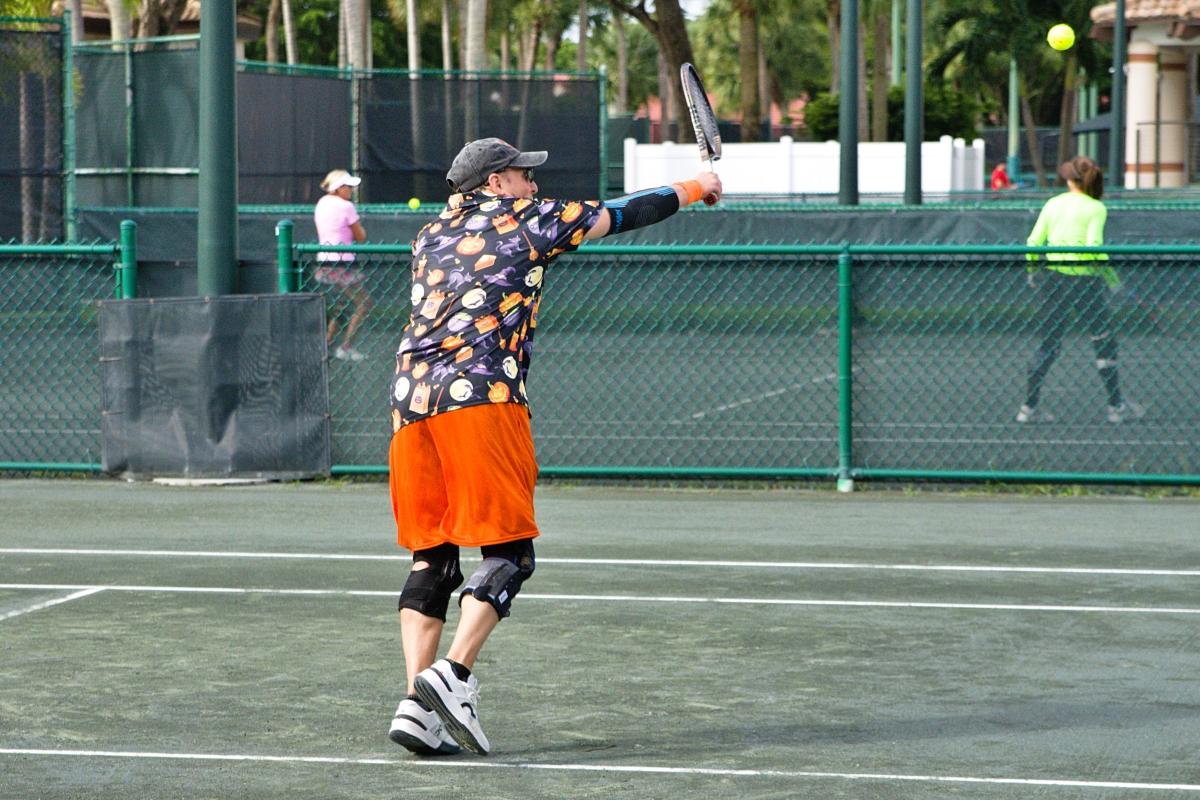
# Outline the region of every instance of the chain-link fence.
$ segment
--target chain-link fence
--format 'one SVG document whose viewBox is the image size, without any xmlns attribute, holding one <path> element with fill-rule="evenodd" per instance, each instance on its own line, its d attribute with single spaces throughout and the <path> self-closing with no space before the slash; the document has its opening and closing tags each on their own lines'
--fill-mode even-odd
<svg viewBox="0 0 1200 800">
<path fill-rule="evenodd" d="M 546 475 L 988 479 L 1200 483 L 1200 246 L 1107 246 L 1120 283 L 1114 292 L 1090 278 L 1038 272 L 1039 287 L 1029 287 L 1026 254 L 1050 249 L 1011 246 L 788 245 L 587 246 L 551 268 L 529 384 L 539 457 Z M 124 297 L 131 295 L 131 246 L 4 246 L 0 247 L 0 468 L 98 468 L 100 427 L 95 300 L 115 295 L 117 253 L 126 260 Z M 325 294 L 331 329 L 329 380 L 335 472 L 383 472 L 390 429 L 386 393 L 401 332 L 411 310 L 407 245 L 289 246 L 280 247 L 281 287 Z M 1019 423 L 1018 411 L 1028 399 L 1031 368 L 1045 367 L 1035 419 Z M 1054 282 L 1100 287 L 1087 298 L 1052 291 Z M 317 252 L 352 252 L 354 262 L 318 262 Z M 1120 393 L 1118 421 L 1111 419 L 1113 378 Z"/>
<path fill-rule="evenodd" d="M 1026 253 L 1053 250 L 1012 246 L 592 246 L 557 261 L 551 270 L 529 383 L 537 445 L 544 474 L 899 477 L 1200 482 L 1200 247 L 1109 246 L 1121 284 L 1091 306 L 1046 299 L 1047 270 L 1039 271 L 1040 288 L 1029 286 Z M 363 244 L 347 248 L 369 301 L 352 345 L 364 360 L 333 359 L 330 380 L 335 462 L 339 471 L 382 471 L 389 434 L 386 390 L 394 353 L 410 310 L 407 247 Z M 356 310 L 353 292 L 315 280 L 317 245 L 296 246 L 302 289 L 327 293 L 331 319 L 347 324 Z M 1032 365 L 1044 362 L 1046 347 L 1058 353 L 1044 376 L 1037 419 L 1019 423 Z M 1115 370 L 1124 407 L 1111 422 L 1105 370 Z M 1112 350 L 1097 351 L 1095 340 L 1106 317 Z M 1047 319 L 1062 322 L 1057 345 L 1047 344 Z"/>
<path fill-rule="evenodd" d="M 101 453 L 98 312 L 97 301 L 117 295 L 116 245 L 0 245 L 0 469 L 60 468 L 97 469 Z"/>
</svg>

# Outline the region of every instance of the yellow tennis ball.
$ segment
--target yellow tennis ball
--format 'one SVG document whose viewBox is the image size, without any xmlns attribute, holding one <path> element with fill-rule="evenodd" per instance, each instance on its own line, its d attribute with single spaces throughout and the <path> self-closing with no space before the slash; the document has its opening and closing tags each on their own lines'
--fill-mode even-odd
<svg viewBox="0 0 1200 800">
<path fill-rule="evenodd" d="M 417 197 L 413 197 L 409 199 L 407 204 L 410 209 L 415 210 L 420 208 L 421 202 Z"/>
<path fill-rule="evenodd" d="M 1067 50 L 1073 46 L 1075 39 L 1075 34 L 1071 26 L 1064 23 L 1059 23 L 1050 28 L 1047 35 L 1047 42 L 1054 50 L 1063 51 Z"/>
</svg>

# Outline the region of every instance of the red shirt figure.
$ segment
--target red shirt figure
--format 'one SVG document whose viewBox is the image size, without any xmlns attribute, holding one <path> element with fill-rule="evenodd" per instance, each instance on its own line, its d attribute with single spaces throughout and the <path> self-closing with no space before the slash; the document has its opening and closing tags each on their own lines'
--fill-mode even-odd
<svg viewBox="0 0 1200 800">
<path fill-rule="evenodd" d="M 998 190 L 1011 189 L 1014 185 L 1008 175 L 1005 164 L 1001 163 L 996 165 L 991 174 L 991 190 Z"/>
</svg>

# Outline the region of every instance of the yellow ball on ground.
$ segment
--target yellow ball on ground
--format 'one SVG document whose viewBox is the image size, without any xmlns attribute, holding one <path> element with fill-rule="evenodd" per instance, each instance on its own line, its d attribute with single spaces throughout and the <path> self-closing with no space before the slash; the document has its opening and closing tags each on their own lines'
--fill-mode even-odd
<svg viewBox="0 0 1200 800">
<path fill-rule="evenodd" d="M 1054 49 L 1060 51 L 1065 51 L 1073 46 L 1075 39 L 1075 34 L 1071 26 L 1064 23 L 1060 23 L 1055 25 L 1049 29 L 1047 36 L 1047 42 Z"/>
<path fill-rule="evenodd" d="M 408 202 L 408 208 L 415 210 L 419 208 L 421 204 L 420 200 L 415 197 L 411 197 Z"/>
</svg>

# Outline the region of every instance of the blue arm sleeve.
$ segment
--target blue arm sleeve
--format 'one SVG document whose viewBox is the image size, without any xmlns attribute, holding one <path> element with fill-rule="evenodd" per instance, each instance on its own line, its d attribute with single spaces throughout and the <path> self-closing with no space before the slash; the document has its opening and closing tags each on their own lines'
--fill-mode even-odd
<svg viewBox="0 0 1200 800">
<path fill-rule="evenodd" d="M 679 199 L 674 186 L 663 186 L 634 193 L 605 201 L 603 206 L 610 211 L 611 224 L 607 236 L 658 223 L 679 210 Z"/>
</svg>

